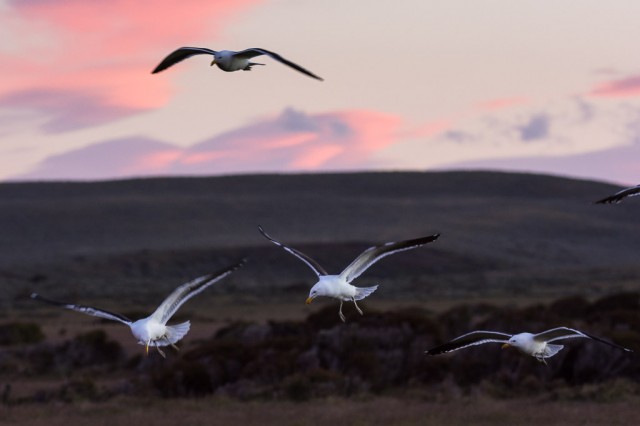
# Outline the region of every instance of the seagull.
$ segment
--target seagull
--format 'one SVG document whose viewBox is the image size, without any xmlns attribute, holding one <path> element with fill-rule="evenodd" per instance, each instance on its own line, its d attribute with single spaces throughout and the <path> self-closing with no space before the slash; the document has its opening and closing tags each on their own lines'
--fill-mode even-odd
<svg viewBox="0 0 640 426">
<path fill-rule="evenodd" d="M 158 352 L 165 358 L 165 354 L 159 347 L 169 345 L 178 350 L 175 344 L 186 335 L 190 328 L 190 321 L 168 327 L 166 323 L 187 300 L 200 293 L 213 284 L 229 275 L 245 263 L 245 258 L 241 261 L 217 273 L 202 276 L 179 286 L 160 304 L 153 314 L 145 318 L 133 321 L 122 315 L 93 307 L 55 301 L 43 297 L 36 293 L 32 293 L 30 298 L 93 316 L 122 323 L 130 327 L 133 335 L 137 339 L 139 344 L 145 346 L 147 356 L 149 352 L 149 346 L 155 346 Z"/>
<path fill-rule="evenodd" d="M 365 270 L 384 257 L 402 251 L 416 248 L 436 240 L 440 234 L 409 240 L 397 242 L 390 242 L 382 245 L 370 247 L 361 254 L 343 271 L 338 275 L 330 275 L 313 259 L 298 250 L 288 247 L 269 236 L 262 227 L 257 227 L 264 237 L 298 258 L 313 270 L 320 280 L 311 288 L 306 304 L 310 304 L 317 296 L 331 297 L 340 300 L 339 318 L 345 323 L 345 317 L 342 310 L 343 301 L 352 301 L 358 313 L 363 314 L 356 301 L 365 298 L 375 291 L 378 286 L 362 288 L 353 286 L 351 282 L 362 274 Z"/>
<path fill-rule="evenodd" d="M 635 186 L 624 189 L 608 197 L 602 199 L 595 202 L 596 204 L 615 203 L 620 203 L 623 199 L 627 197 L 640 195 L 640 184 Z"/>
<path fill-rule="evenodd" d="M 525 354 L 533 356 L 539 361 L 546 364 L 546 358 L 549 358 L 558 353 L 565 346 L 550 343 L 559 340 L 573 338 L 588 338 L 627 352 L 634 352 L 631 350 L 580 331 L 565 327 L 558 327 L 537 334 L 533 334 L 525 332 L 513 335 L 494 331 L 474 331 L 458 337 L 444 344 L 426 351 L 428 355 L 436 355 L 453 351 L 471 346 L 487 343 L 503 343 L 502 348 L 513 347 Z"/>
<path fill-rule="evenodd" d="M 249 61 L 256 56 L 266 55 L 308 76 L 318 80 L 323 81 L 323 79 L 302 67 L 284 58 L 278 54 L 261 48 L 250 48 L 238 52 L 225 50 L 219 51 L 215 51 L 207 48 L 193 47 L 181 47 L 170 54 L 151 72 L 154 74 L 160 72 L 185 59 L 195 55 L 207 54 L 214 56 L 210 66 L 216 65 L 224 71 L 229 72 L 241 70 L 246 71 L 250 71 L 254 65 L 266 65 Z"/>
</svg>

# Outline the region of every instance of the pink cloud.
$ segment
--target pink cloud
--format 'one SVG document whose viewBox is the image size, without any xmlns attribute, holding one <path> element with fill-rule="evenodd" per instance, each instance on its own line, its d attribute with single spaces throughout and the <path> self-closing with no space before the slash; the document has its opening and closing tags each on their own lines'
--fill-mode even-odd
<svg viewBox="0 0 640 426">
<path fill-rule="evenodd" d="M 601 84 L 590 92 L 589 95 L 599 97 L 612 97 L 616 98 L 623 97 L 631 97 L 640 96 L 640 75 L 636 75 L 620 79 L 614 80 Z"/>
<path fill-rule="evenodd" d="M 47 119 L 42 126 L 43 130 L 53 133 L 71 130 L 76 128 L 100 124 L 109 120 L 114 120 L 136 112 L 136 109 L 122 106 L 115 106 L 101 101 L 100 97 L 87 93 L 34 87 L 33 89 L 11 93 L 0 98 L 0 105 L 9 104 L 16 108 L 33 109 L 43 112 Z"/>
<path fill-rule="evenodd" d="M 399 141 L 403 121 L 397 116 L 367 110 L 345 111 L 317 114 L 308 114 L 287 108 L 281 114 L 211 138 L 190 147 L 182 148 L 167 143 L 141 138 L 134 138 L 104 142 L 48 158 L 28 173 L 14 178 L 21 180 L 46 179 L 104 179 L 156 175 L 202 175 L 228 173 L 300 171 L 319 170 L 343 170 L 366 169 L 370 164 L 375 153 Z"/>
<path fill-rule="evenodd" d="M 18 45 L 16 49 L 0 53 L 0 59 L 3 64 L 3 77 L 0 81 L 0 106 L 27 108 L 49 115 L 51 111 L 39 103 L 25 104 L 25 93 L 56 93 L 63 97 L 83 98 L 92 104 L 93 120 L 73 120 L 74 114 L 56 113 L 59 123 L 52 127 L 65 129 L 93 124 L 100 118 L 104 121 L 163 105 L 170 95 L 170 80 L 150 78 L 149 74 L 154 65 L 172 49 L 204 37 L 214 37 L 230 17 L 261 0 L 165 0 L 132 2 L 127 0 L 93 1 L 75 0 L 13 0 L 0 15 L 0 23 L 15 32 L 13 42 Z M 47 39 L 46 44 L 33 39 L 34 34 Z M 65 102 L 57 102 L 60 110 L 67 108 Z M 12 103 L 16 98 L 22 100 L 17 104 Z M 101 118 L 100 111 L 108 111 Z"/>
<path fill-rule="evenodd" d="M 313 147 L 304 152 L 291 162 L 291 169 L 316 170 L 344 151 L 344 148 L 338 145 L 321 145 L 323 146 Z"/>
<path fill-rule="evenodd" d="M 52 179 L 57 180 L 80 179 L 104 179 L 108 177 L 122 177 L 132 175 L 141 176 L 158 174 L 158 162 L 148 159 L 158 158 L 168 151 L 172 151 L 176 148 L 165 143 L 151 139 L 139 137 L 134 137 L 127 139 L 111 140 L 50 157 L 41 162 L 34 170 L 22 177 L 32 180 L 41 180 Z"/>
<path fill-rule="evenodd" d="M 191 154 L 187 153 L 183 154 L 178 163 L 186 166 L 205 163 L 210 163 L 221 158 L 225 156 L 225 152 L 201 152 Z"/>
<path fill-rule="evenodd" d="M 128 171 L 130 173 L 139 173 L 142 171 L 162 171 L 181 158 L 183 154 L 182 150 L 176 149 L 166 149 L 144 154 L 132 164 Z"/>
</svg>

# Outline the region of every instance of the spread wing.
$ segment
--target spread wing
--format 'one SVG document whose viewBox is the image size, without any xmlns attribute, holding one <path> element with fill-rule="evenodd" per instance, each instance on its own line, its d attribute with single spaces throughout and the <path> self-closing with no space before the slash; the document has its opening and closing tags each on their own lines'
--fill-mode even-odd
<svg viewBox="0 0 640 426">
<path fill-rule="evenodd" d="M 152 75 L 153 74 L 160 72 L 170 67 L 179 62 L 192 56 L 197 55 L 204 54 L 215 55 L 216 51 L 209 49 L 205 48 L 193 47 L 181 47 L 170 54 L 152 71 Z"/>
<path fill-rule="evenodd" d="M 250 48 L 236 53 L 235 52 L 234 56 L 247 59 L 262 55 L 266 55 L 308 76 L 318 80 L 323 81 L 323 78 L 322 78 L 302 67 L 284 58 L 278 54 L 261 48 Z"/>
<path fill-rule="evenodd" d="M 202 276 L 179 286 L 161 303 L 151 317 L 162 324 L 165 324 L 186 301 L 205 290 L 205 289 L 229 275 L 234 271 L 245 264 L 246 259 L 242 259 L 241 261 L 216 273 Z"/>
<path fill-rule="evenodd" d="M 391 242 L 378 246 L 372 247 L 366 250 L 355 259 L 339 276 L 344 279 L 349 283 L 355 279 L 376 262 L 386 256 L 402 251 L 413 249 L 434 241 L 438 238 L 440 234 L 435 234 L 430 236 L 409 240 L 397 242 Z"/>
<path fill-rule="evenodd" d="M 116 321 L 129 325 L 133 322 L 125 316 L 107 311 L 92 307 L 62 302 L 54 301 L 43 297 L 36 293 L 32 293 L 30 297 L 35 300 L 38 300 L 49 304 L 80 312 L 92 316 L 115 321 Z"/>
<path fill-rule="evenodd" d="M 434 355 L 445 353 L 472 346 L 487 343 L 507 343 L 511 335 L 504 333 L 492 331 L 474 331 L 458 337 L 444 344 L 426 351 L 427 354 Z"/>
<path fill-rule="evenodd" d="M 262 235 L 269 240 L 286 251 L 292 254 L 298 258 L 311 268 L 317 276 L 328 275 L 328 274 L 321 265 L 318 264 L 315 260 L 303 253 L 295 249 L 286 246 L 278 241 L 274 239 L 265 232 L 261 226 L 257 226 Z"/>
<path fill-rule="evenodd" d="M 552 329 L 534 335 L 534 340 L 541 342 L 545 341 L 549 343 L 554 341 L 571 338 L 588 338 L 628 352 L 632 352 L 632 350 L 623 347 L 586 333 L 573 329 L 565 327 L 560 327 Z"/>
<path fill-rule="evenodd" d="M 608 203 L 620 203 L 623 199 L 627 197 L 640 195 L 640 185 L 636 185 L 636 186 L 624 189 L 610 196 L 597 201 L 595 203 L 603 204 Z"/>
</svg>

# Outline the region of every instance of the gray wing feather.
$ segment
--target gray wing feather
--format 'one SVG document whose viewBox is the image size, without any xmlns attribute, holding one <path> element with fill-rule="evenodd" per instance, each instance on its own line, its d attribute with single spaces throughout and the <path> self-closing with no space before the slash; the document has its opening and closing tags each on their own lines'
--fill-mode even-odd
<svg viewBox="0 0 640 426">
<path fill-rule="evenodd" d="M 245 264 L 246 259 L 242 259 L 241 261 L 216 273 L 202 276 L 179 286 L 161 303 L 151 317 L 162 324 L 165 324 L 186 301 L 208 288 L 208 287 L 224 278 Z"/>
<path fill-rule="evenodd" d="M 471 346 L 487 343 L 507 343 L 511 335 L 509 334 L 499 332 L 478 330 L 468 333 L 458 337 L 442 345 L 437 346 L 425 352 L 430 355 L 435 355 L 449 352 L 465 348 Z"/>
<path fill-rule="evenodd" d="M 308 76 L 318 80 L 323 81 L 323 78 L 320 77 L 297 64 L 294 63 L 288 60 L 276 53 L 260 48 L 250 48 L 236 53 L 234 56 L 247 59 L 262 55 L 266 55 Z"/>
<path fill-rule="evenodd" d="M 36 293 L 32 293 L 30 297 L 35 300 L 38 300 L 46 303 L 82 313 L 92 316 L 115 321 L 129 325 L 133 322 L 125 316 L 107 311 L 92 307 L 87 306 L 55 301 L 45 298 Z"/>
<path fill-rule="evenodd" d="M 610 196 L 594 202 L 598 204 L 613 203 L 620 203 L 623 199 L 627 197 L 640 195 L 640 185 L 624 189 Z"/>
<path fill-rule="evenodd" d="M 344 279 L 349 283 L 358 277 L 367 269 L 382 258 L 395 253 L 416 248 L 436 240 L 441 234 L 435 234 L 430 236 L 409 240 L 397 242 L 391 242 L 378 246 L 372 247 L 366 250 L 355 259 L 339 276 Z"/>
<path fill-rule="evenodd" d="M 590 338 L 587 335 L 577 330 L 565 327 L 560 327 L 552 329 L 534 335 L 533 339 L 539 342 L 551 342 L 564 339 L 571 338 Z"/>
<path fill-rule="evenodd" d="M 274 239 L 266 233 L 262 227 L 258 226 L 259 230 L 263 236 L 276 245 L 282 248 L 286 251 L 292 254 L 298 258 L 311 268 L 317 276 L 328 275 L 322 266 L 313 259 L 300 251 L 287 246 Z"/>
<path fill-rule="evenodd" d="M 216 51 L 209 49 L 205 48 L 193 47 L 181 47 L 170 54 L 152 71 L 152 75 L 153 74 L 160 72 L 170 67 L 179 62 L 192 56 L 197 55 L 204 54 L 215 55 Z"/>
<path fill-rule="evenodd" d="M 554 341 L 571 338 L 588 338 L 605 344 L 627 352 L 633 352 L 632 350 L 607 341 L 595 336 L 573 329 L 566 327 L 560 327 L 552 329 L 534 335 L 534 340 L 541 341 L 545 341 L 549 343 Z"/>
</svg>

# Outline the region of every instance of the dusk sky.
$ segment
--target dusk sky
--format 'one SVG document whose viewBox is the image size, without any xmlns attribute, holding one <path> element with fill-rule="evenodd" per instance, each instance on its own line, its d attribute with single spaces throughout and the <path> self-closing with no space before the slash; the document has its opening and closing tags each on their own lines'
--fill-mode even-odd
<svg viewBox="0 0 640 426">
<path fill-rule="evenodd" d="M 152 1 L 0 0 L 0 180 L 101 179 L 169 175 L 208 175 L 241 173 L 387 170 L 499 169 L 550 173 L 627 184 L 640 184 L 640 56 L 638 52 L 640 4 L 637 0 L 561 0 L 542 2 L 538 0 L 377 0 L 156 0 Z M 324 83 L 311 79 L 265 56 L 254 59 L 268 65 L 229 74 L 209 65 L 212 58 L 198 55 L 154 76 L 150 72 L 168 53 L 181 46 L 200 46 L 218 50 L 257 47 L 272 50 L 325 78 Z"/>
</svg>

